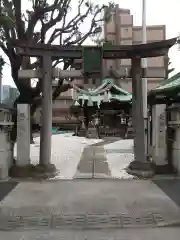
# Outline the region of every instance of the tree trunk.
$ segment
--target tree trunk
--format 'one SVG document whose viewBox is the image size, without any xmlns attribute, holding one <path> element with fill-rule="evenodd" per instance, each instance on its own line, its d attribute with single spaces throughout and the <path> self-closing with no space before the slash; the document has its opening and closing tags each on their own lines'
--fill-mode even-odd
<svg viewBox="0 0 180 240">
<path fill-rule="evenodd" d="M 40 91 L 36 91 L 35 89 L 31 88 L 31 83 L 30 79 L 19 79 L 18 74 L 19 68 L 20 70 L 20 65 L 17 66 L 16 67 L 14 63 L 12 70 L 11 68 L 12 74 L 12 76 L 17 86 L 20 93 L 20 94 L 17 98 L 14 103 L 14 108 L 17 110 L 17 103 L 18 104 L 30 104 L 31 108 L 30 112 L 30 116 L 33 116 L 35 111 L 36 111 L 36 107 L 33 106 L 33 109 L 32 106 L 33 101 L 40 93 Z M 12 119 L 14 123 L 14 125 L 11 134 L 11 140 L 14 142 L 16 142 L 17 136 L 17 111 L 14 113 Z M 30 58 L 23 58 L 23 60 L 22 65 L 24 69 L 28 69 L 29 59 Z M 31 127 L 31 132 L 30 136 L 31 140 L 31 143 L 33 143 L 32 129 L 32 125 Z M 31 119 L 31 124 L 32 122 L 32 117 Z"/>
</svg>

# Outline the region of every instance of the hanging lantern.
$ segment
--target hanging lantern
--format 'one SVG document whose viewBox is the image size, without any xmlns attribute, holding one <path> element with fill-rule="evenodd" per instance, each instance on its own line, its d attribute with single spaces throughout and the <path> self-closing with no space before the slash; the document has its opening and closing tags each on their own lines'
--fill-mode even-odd
<svg viewBox="0 0 180 240">
<path fill-rule="evenodd" d="M 104 91 L 104 98 L 103 102 L 109 102 L 108 94 L 107 90 L 105 93 Z"/>
<path fill-rule="evenodd" d="M 93 96 L 89 95 L 88 104 L 88 106 L 93 106 L 92 97 Z"/>
<path fill-rule="evenodd" d="M 98 108 L 100 108 L 101 100 L 99 95 L 99 98 L 97 104 Z"/>
<path fill-rule="evenodd" d="M 85 129 L 85 124 L 83 119 L 82 123 L 82 127 L 81 125 L 82 129 Z"/>
</svg>

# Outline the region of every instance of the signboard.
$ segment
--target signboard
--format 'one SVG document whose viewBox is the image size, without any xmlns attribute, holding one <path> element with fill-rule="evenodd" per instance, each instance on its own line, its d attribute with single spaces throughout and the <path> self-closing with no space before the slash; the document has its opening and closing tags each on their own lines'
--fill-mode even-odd
<svg viewBox="0 0 180 240">
<path fill-rule="evenodd" d="M 100 75 L 102 71 L 102 48 L 96 47 L 84 47 L 83 50 L 83 61 L 84 73 L 86 76 L 89 75 L 95 75 L 100 76 Z"/>
</svg>

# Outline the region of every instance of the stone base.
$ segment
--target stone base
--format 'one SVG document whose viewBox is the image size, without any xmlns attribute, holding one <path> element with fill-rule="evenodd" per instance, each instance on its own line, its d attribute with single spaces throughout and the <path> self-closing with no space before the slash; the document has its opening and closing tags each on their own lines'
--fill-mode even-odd
<svg viewBox="0 0 180 240">
<path fill-rule="evenodd" d="M 98 135 L 97 130 L 94 128 L 89 128 L 87 133 L 87 137 L 91 139 L 99 138 Z"/>
<path fill-rule="evenodd" d="M 57 172 L 55 165 L 53 164 L 43 165 L 39 164 L 35 166 L 36 170 L 39 174 L 52 174 Z"/>
<path fill-rule="evenodd" d="M 24 179 L 28 178 L 46 179 L 54 177 L 57 175 L 57 171 L 55 165 L 51 164 L 47 165 L 39 165 L 39 164 L 35 166 L 36 165 L 29 164 L 29 165 L 21 167 L 19 166 L 13 165 L 10 170 L 9 172 L 9 176 L 13 178 L 20 178 Z"/>
<path fill-rule="evenodd" d="M 127 173 L 128 173 L 135 176 L 145 178 L 151 178 L 155 174 L 152 167 L 150 162 L 144 162 L 135 161 L 131 162 L 127 169 Z"/>
</svg>

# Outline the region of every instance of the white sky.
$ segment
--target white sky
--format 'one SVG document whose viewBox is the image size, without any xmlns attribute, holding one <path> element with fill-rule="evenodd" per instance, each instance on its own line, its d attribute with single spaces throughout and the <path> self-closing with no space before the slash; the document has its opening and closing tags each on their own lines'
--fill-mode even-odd
<svg viewBox="0 0 180 240">
<path fill-rule="evenodd" d="M 147 25 L 154 25 L 165 24 L 166 26 L 166 37 L 168 38 L 172 38 L 178 36 L 180 32 L 180 16 L 179 12 L 180 10 L 180 0 L 170 0 L 172 1 L 164 0 L 146 0 L 147 8 Z M 141 20 L 142 16 L 141 10 L 142 12 L 142 0 L 114 0 L 114 2 L 119 4 L 120 7 L 130 9 L 134 17 L 134 25 L 140 25 L 142 24 Z M 179 62 L 180 58 L 180 51 L 177 51 L 177 49 L 172 49 L 169 54 L 170 55 L 173 67 L 175 67 L 176 71 L 176 72 L 180 71 L 180 66 Z M 6 64 L 3 71 L 3 85 L 14 85 L 11 75 L 10 67 Z M 91 0 L 94 2 L 99 3 L 99 4 L 108 2 L 108 0 Z M 28 2 L 28 0 L 22 0 L 23 3 Z M 74 0 L 74 5 L 75 3 L 78 0 Z M 7 61 L 8 63 L 8 59 L 4 59 Z"/>
</svg>

